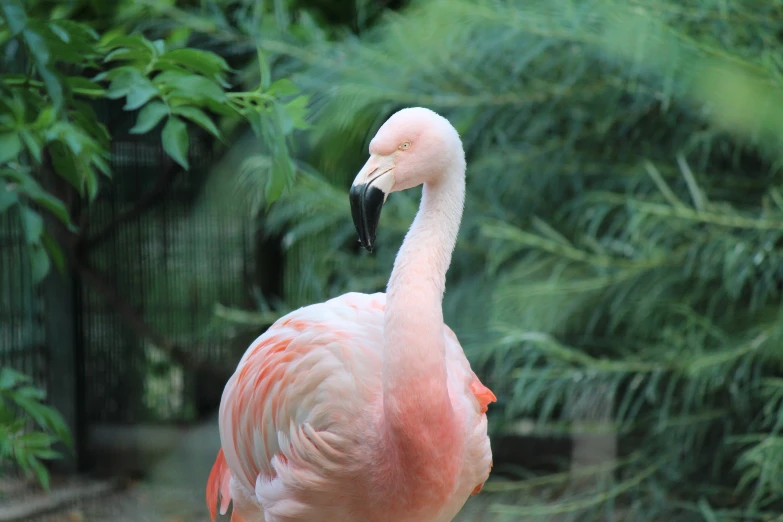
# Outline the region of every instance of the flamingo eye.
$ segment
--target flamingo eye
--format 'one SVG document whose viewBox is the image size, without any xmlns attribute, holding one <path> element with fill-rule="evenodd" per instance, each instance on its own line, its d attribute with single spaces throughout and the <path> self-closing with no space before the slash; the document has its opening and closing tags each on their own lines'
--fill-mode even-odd
<svg viewBox="0 0 783 522">
<path fill-rule="evenodd" d="M 399 147 L 400 150 L 406 150 L 411 147 L 411 143 L 408 141 L 405 142 L 403 142 Z"/>
</svg>

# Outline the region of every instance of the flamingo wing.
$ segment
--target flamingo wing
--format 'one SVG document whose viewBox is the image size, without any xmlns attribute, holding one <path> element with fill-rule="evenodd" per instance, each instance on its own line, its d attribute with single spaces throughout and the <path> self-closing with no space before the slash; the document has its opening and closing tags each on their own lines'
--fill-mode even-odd
<svg viewBox="0 0 783 522">
<path fill-rule="evenodd" d="M 365 433 L 372 430 L 367 414 L 375 404 L 380 405 L 381 345 L 385 296 L 350 293 L 326 302 L 301 308 L 278 320 L 249 347 L 225 388 L 221 403 L 219 423 L 224 466 L 217 460 L 207 497 L 210 508 L 225 514 L 227 507 L 225 482 L 233 480 L 263 503 L 265 512 L 290 517 L 308 507 L 293 501 L 289 493 L 293 490 L 327 491 L 336 474 L 345 474 L 363 465 L 356 455 L 361 445 L 367 443 Z M 218 491 L 223 500 L 218 510 Z"/>
</svg>

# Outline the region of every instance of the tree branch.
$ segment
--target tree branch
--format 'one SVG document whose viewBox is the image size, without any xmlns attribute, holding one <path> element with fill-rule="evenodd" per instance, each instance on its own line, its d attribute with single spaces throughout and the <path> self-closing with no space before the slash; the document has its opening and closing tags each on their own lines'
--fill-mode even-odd
<svg viewBox="0 0 783 522">
<path fill-rule="evenodd" d="M 115 288 L 100 271 L 93 267 L 86 260 L 77 258 L 74 264 L 83 280 L 89 283 L 107 302 L 126 326 L 130 328 L 136 335 L 151 342 L 170 357 L 172 361 L 181 365 L 189 370 L 202 371 L 221 378 L 230 376 L 234 369 L 229 367 L 217 365 L 215 363 L 206 361 L 196 356 L 190 351 L 167 338 L 148 324 L 139 312 L 117 292 Z"/>
</svg>

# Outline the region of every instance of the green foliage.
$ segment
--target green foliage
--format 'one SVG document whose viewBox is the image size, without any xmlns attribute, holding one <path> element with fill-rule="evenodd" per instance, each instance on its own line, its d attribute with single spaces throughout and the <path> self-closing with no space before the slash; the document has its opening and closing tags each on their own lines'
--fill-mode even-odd
<svg viewBox="0 0 783 522">
<path fill-rule="evenodd" d="M 612 482 L 596 484 L 597 491 L 544 499 L 526 498 L 527 507 L 498 507 L 512 519 L 542 519 L 557 514 L 568 520 L 604 520 L 631 512 L 633 520 L 770 520 L 783 506 L 779 472 L 783 458 L 780 436 L 783 317 L 780 313 L 783 205 L 780 175 L 783 97 L 781 2 L 635 0 L 630 3 L 561 0 L 543 2 L 436 0 L 420 3 L 364 33 L 333 42 L 313 36 L 307 49 L 291 49 L 285 37 L 262 42 L 263 49 L 288 55 L 287 70 L 300 70 L 293 80 L 312 96 L 312 148 L 293 188 L 263 218 L 268 231 L 281 233 L 297 264 L 288 266 L 298 283 L 288 301 L 322 300 L 346 291 L 382 291 L 398 247 L 417 208 L 418 192 L 395 194 L 385 206 L 375 254 L 359 253 L 348 212 L 347 188 L 366 155 L 367 140 L 391 112 L 403 106 L 424 105 L 447 115 L 463 136 L 469 167 L 465 217 L 447 286 L 446 315 L 472 361 L 501 399 L 492 419 L 497 430 L 522 417 L 535 417 L 540 433 L 572 429 L 575 418 L 589 418 L 597 396 L 613 400 L 611 428 L 619 433 L 623 452 L 634 455 L 617 463 Z M 240 179 L 249 194 L 266 179 L 250 170 Z M 318 256 L 292 254 L 319 246 Z"/>
<path fill-rule="evenodd" d="M 90 211 L 96 209 L 98 196 L 105 184 L 125 181 L 112 179 L 110 144 L 113 137 L 98 114 L 110 103 L 121 103 L 124 110 L 135 113 L 135 124 L 129 132 L 160 141 L 163 151 L 184 170 L 190 169 L 193 134 L 204 132 L 225 145 L 238 127 L 245 123 L 268 146 L 270 161 L 265 197 L 271 202 L 282 194 L 293 178 L 293 162 L 290 155 L 293 132 L 303 127 L 307 98 L 300 95 L 298 87 L 288 80 L 273 81 L 268 74 L 243 90 L 233 86 L 241 80 L 224 57 L 191 44 L 188 31 L 177 28 L 149 31 L 141 25 L 146 12 L 141 3 L 129 1 L 111 3 L 83 0 L 63 3 L 32 0 L 0 0 L 0 197 L 0 212 L 17 212 L 28 248 L 34 285 L 42 282 L 53 265 L 64 270 L 67 259 L 79 261 L 71 266 L 80 269 L 86 264 L 100 264 L 100 258 L 89 243 Z M 58 414 L 43 403 L 43 394 L 22 376 L 5 367 L 0 374 L 0 462 L 12 461 L 47 485 L 48 477 L 41 461 L 58 457 L 51 445 L 57 440 L 68 440 L 68 432 Z M 268 70 L 267 57 L 253 48 L 252 56 L 258 70 Z M 38 428 L 29 430 L 31 420 Z"/>
<path fill-rule="evenodd" d="M 0 211 L 19 211 L 25 229 L 36 283 L 45 278 L 52 258 L 60 266 L 64 256 L 44 224 L 41 211 L 46 211 L 75 233 L 81 232 L 72 222 L 72 209 L 65 206 L 62 193 L 54 194 L 51 173 L 67 182 L 87 206 L 97 198 L 101 184 L 110 177 L 109 134 L 97 116 L 90 100 L 125 100 L 124 110 L 138 111 L 137 122 L 131 133 L 148 134 L 160 125 L 162 145 L 166 153 L 184 169 L 189 169 L 190 128 L 199 128 L 218 139 L 225 139 L 224 130 L 245 120 L 271 148 L 272 164 L 266 194 L 273 201 L 293 179 L 288 139 L 295 128 L 302 128 L 306 98 L 296 96 L 299 89 L 290 82 L 272 84 L 267 76 L 257 88 L 247 92 L 228 92 L 232 70 L 223 57 L 211 52 L 182 46 L 182 35 L 173 32 L 168 37 L 151 40 L 137 32 L 129 34 L 115 27 L 102 35 L 87 24 L 57 17 L 64 14 L 58 7 L 49 12 L 36 2 L 24 4 L 17 0 L 0 1 L 0 49 L 14 71 L 0 76 Z"/>
<path fill-rule="evenodd" d="M 30 378 L 4 366 L 0 371 L 0 465 L 14 463 L 27 474 L 33 474 L 44 488 L 49 489 L 49 474 L 42 461 L 60 458 L 61 454 L 52 447 L 62 441 L 68 448 L 72 448 L 72 440 L 68 429 L 61 415 L 54 409 L 44 404 L 45 394 L 41 389 L 32 384 Z M 28 419 L 33 420 L 33 427 L 29 425 Z"/>
</svg>

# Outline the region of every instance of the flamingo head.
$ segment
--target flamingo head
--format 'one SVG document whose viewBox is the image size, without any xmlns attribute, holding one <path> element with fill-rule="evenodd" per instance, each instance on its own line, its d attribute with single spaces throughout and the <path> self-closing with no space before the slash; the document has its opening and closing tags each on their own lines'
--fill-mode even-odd
<svg viewBox="0 0 783 522">
<path fill-rule="evenodd" d="M 443 117 L 428 109 L 416 107 L 402 109 L 391 116 L 380 128 L 369 144 L 370 157 L 354 180 L 349 194 L 353 220 L 362 246 L 372 253 L 382 207 L 391 192 L 405 190 L 425 183 L 438 184 L 451 172 L 462 170 L 452 168 L 456 162 L 465 162 L 462 144 L 456 129 Z"/>
</svg>

